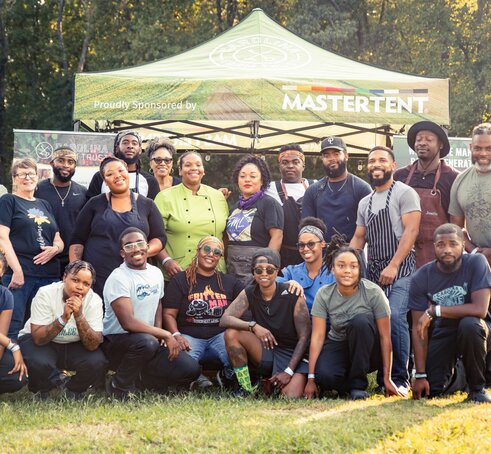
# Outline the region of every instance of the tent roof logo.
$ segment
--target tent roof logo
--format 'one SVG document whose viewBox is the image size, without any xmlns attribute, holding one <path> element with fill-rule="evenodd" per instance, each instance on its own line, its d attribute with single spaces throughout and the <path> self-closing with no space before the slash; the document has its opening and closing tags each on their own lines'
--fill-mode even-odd
<svg viewBox="0 0 491 454">
<path fill-rule="evenodd" d="M 287 69 L 293 66 L 297 68 L 308 65 L 311 60 L 311 55 L 308 51 L 294 43 L 285 39 L 262 34 L 258 34 L 239 38 L 218 46 L 210 52 L 209 57 L 210 61 L 218 66 L 234 69 L 249 70 L 253 71 L 259 69 Z"/>
</svg>

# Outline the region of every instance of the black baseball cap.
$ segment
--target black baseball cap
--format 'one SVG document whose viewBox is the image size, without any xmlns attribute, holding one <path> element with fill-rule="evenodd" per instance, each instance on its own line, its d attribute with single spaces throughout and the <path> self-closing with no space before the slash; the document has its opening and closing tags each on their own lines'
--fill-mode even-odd
<svg viewBox="0 0 491 454">
<path fill-rule="evenodd" d="M 327 149 L 337 149 L 337 150 L 346 152 L 347 150 L 346 145 L 343 139 L 338 137 L 330 136 L 329 136 L 322 140 L 320 153 Z"/>
</svg>

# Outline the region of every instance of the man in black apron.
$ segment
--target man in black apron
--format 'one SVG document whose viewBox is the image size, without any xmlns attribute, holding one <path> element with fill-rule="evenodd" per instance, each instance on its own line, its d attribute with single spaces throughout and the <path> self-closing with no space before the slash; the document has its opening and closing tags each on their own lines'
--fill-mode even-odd
<svg viewBox="0 0 491 454">
<path fill-rule="evenodd" d="M 393 360 L 392 379 L 398 387 L 408 389 L 409 385 L 408 363 L 410 347 L 409 331 L 407 318 L 408 306 L 408 294 L 411 276 L 415 269 L 414 243 L 417 237 L 421 215 L 419 197 L 413 189 L 401 182 L 394 182 L 393 173 L 396 166 L 393 151 L 385 147 L 375 147 L 368 153 L 368 169 L 370 181 L 375 190 L 359 202 L 356 232 L 349 245 L 361 250 L 367 245 L 368 252 L 367 269 L 368 279 L 381 286 L 389 300 L 391 312 L 391 333 L 393 348 Z"/>
<path fill-rule="evenodd" d="M 301 206 L 303 197 L 306 190 L 314 181 L 305 179 L 302 177 L 305 166 L 305 158 L 302 148 L 297 144 L 284 145 L 280 148 L 278 158 L 281 176 L 281 180 L 272 182 L 266 190 L 266 194 L 274 198 L 282 205 L 284 214 L 284 225 L 282 246 L 280 251 L 281 257 L 281 268 L 303 262 L 296 246 L 298 240 L 299 226 L 301 215 Z"/>
<path fill-rule="evenodd" d="M 414 189 L 420 197 L 421 209 L 421 220 L 419 232 L 415 245 L 416 263 L 417 268 L 435 259 L 433 243 L 433 233 L 437 227 L 449 221 L 448 211 L 450 200 L 450 189 L 459 172 L 446 164 L 443 158 L 449 153 L 450 145 L 445 130 L 431 121 L 420 121 L 412 126 L 408 131 L 407 140 L 408 145 L 416 152 L 418 159 L 413 163 L 403 168 L 397 170 L 394 174 L 394 181 L 402 181 Z"/>
</svg>

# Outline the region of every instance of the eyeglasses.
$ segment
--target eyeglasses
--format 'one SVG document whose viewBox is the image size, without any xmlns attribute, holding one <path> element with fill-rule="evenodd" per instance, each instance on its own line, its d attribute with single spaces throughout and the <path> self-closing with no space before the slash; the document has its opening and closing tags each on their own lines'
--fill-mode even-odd
<svg viewBox="0 0 491 454">
<path fill-rule="evenodd" d="M 275 267 L 274 267 L 270 266 L 272 267 L 260 268 L 262 267 L 257 267 L 253 269 L 254 274 L 258 275 L 262 275 L 264 271 L 265 272 L 269 275 L 273 275 L 278 269 Z"/>
<path fill-rule="evenodd" d="M 27 178 L 33 179 L 38 176 L 37 175 L 36 173 L 19 173 L 14 175 L 14 176 L 19 178 L 22 179 L 29 179 Z"/>
<path fill-rule="evenodd" d="M 128 253 L 133 251 L 139 249 L 147 247 L 147 242 L 143 240 L 141 240 L 136 242 L 130 243 L 126 243 L 128 244 L 123 245 L 123 250 Z"/>
<path fill-rule="evenodd" d="M 208 254 L 213 253 L 214 256 L 220 257 L 223 253 L 223 252 L 221 249 L 217 248 L 212 248 L 212 247 L 208 245 L 205 245 L 201 248 L 205 254 Z"/>
<path fill-rule="evenodd" d="M 297 249 L 301 250 L 307 248 L 311 250 L 313 250 L 316 244 L 323 242 L 320 240 L 318 241 L 310 241 L 306 243 L 301 243 L 303 242 L 296 243 L 296 245 Z"/>
<path fill-rule="evenodd" d="M 172 158 L 164 158 L 154 157 L 156 158 L 151 158 L 151 161 L 153 161 L 158 165 L 162 164 L 163 161 L 166 165 L 172 164 L 173 160 Z"/>
</svg>

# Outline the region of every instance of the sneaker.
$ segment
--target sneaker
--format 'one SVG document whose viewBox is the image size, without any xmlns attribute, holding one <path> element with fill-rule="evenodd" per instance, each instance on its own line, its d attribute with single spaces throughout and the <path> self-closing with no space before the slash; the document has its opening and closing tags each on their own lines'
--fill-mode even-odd
<svg viewBox="0 0 491 454">
<path fill-rule="evenodd" d="M 228 378 L 226 377 L 224 369 L 220 369 L 217 373 L 216 376 L 216 380 L 220 388 L 230 389 L 234 389 L 238 384 L 234 374 L 233 378 Z"/>
<path fill-rule="evenodd" d="M 481 389 L 480 391 L 474 391 L 470 392 L 467 400 L 476 403 L 491 403 L 491 395 L 488 394 L 485 389 Z"/>
<path fill-rule="evenodd" d="M 236 398 L 244 398 L 255 397 L 257 392 L 258 388 L 256 385 L 251 391 L 247 391 L 241 387 L 240 387 L 232 392 L 232 396 Z"/>
<path fill-rule="evenodd" d="M 70 390 L 66 388 L 65 388 L 62 393 L 62 397 L 63 397 L 68 400 L 79 400 L 83 398 L 83 393 Z"/>
<path fill-rule="evenodd" d="M 368 398 L 368 394 L 367 391 L 363 390 L 353 389 L 354 390 L 350 390 L 350 399 L 353 400 L 364 400 Z"/>
<path fill-rule="evenodd" d="M 397 387 L 398 391 L 406 398 L 408 397 L 409 392 L 409 388 L 403 385 L 401 385 Z"/>
<path fill-rule="evenodd" d="M 44 391 L 46 392 L 40 391 L 39 391 L 33 394 L 33 400 L 37 402 L 41 402 L 46 401 L 49 399 L 49 391 Z"/>
<path fill-rule="evenodd" d="M 109 379 L 106 384 L 106 392 L 108 396 L 108 397 L 117 399 L 118 400 L 122 401 L 126 401 L 130 399 L 130 393 L 127 391 L 121 390 L 113 386 L 112 379 Z"/>
<path fill-rule="evenodd" d="M 213 386 L 213 384 L 205 375 L 201 374 L 195 381 L 190 384 L 190 390 L 195 390 L 199 389 L 201 390 L 209 388 Z"/>
<path fill-rule="evenodd" d="M 62 388 L 69 382 L 70 378 L 66 371 L 57 369 L 55 369 L 52 373 L 49 378 L 49 382 L 52 388 L 58 388 L 58 387 Z"/>
</svg>

